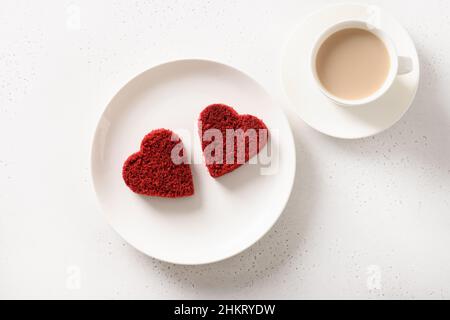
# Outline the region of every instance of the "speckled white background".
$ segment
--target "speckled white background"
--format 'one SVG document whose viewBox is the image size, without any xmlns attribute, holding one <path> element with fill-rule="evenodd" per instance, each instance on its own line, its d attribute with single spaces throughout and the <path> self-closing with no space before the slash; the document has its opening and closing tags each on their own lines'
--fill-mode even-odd
<svg viewBox="0 0 450 320">
<path fill-rule="evenodd" d="M 144 256 L 127 245 L 108 225 L 97 207 L 89 176 L 89 150 L 96 121 L 109 99 L 131 77 L 159 62 L 182 57 L 205 57 L 231 64 L 249 73 L 269 89 L 280 102 L 284 100 L 279 73 L 281 49 L 293 28 L 304 15 L 336 1 L 217 0 L 203 1 L 79 1 L 2 1 L 0 19 L 0 298 L 390 298 L 450 298 L 450 59 L 450 45 L 447 39 L 450 32 L 450 2 L 446 0 L 372 1 L 394 14 L 410 32 L 417 46 L 422 64 L 422 80 L 416 101 L 406 116 L 393 128 L 377 137 L 355 141 L 340 141 L 315 132 L 287 109 L 296 142 L 298 162 L 296 181 L 290 201 L 281 219 L 265 238 L 243 254 L 221 263 L 197 267 L 169 265 Z"/>
</svg>

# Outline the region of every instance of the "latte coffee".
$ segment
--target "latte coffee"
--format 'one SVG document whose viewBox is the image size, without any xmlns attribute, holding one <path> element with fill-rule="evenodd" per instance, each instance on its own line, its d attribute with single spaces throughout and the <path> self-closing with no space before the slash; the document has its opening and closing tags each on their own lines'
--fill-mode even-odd
<svg viewBox="0 0 450 320">
<path fill-rule="evenodd" d="M 324 41 L 317 52 L 316 61 L 316 68 L 317 76 L 323 87 L 331 94 L 341 99 L 352 100 L 363 99 L 370 96 L 383 86 L 389 74 L 391 66 L 389 53 L 383 41 L 370 31 L 358 28 L 349 28 L 335 32 Z"/>
</svg>

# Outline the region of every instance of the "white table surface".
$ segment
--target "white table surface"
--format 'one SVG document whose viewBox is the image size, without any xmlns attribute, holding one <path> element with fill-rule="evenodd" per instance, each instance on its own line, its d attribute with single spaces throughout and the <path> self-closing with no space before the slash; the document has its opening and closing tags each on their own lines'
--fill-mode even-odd
<svg viewBox="0 0 450 320">
<path fill-rule="evenodd" d="M 281 49 L 293 28 L 303 16 L 334 1 L 217 0 L 203 1 L 75 1 L 2 1 L 0 18 L 0 298 L 360 298 L 450 298 L 450 44 L 447 40 L 450 33 L 450 2 L 445 0 L 371 1 L 394 14 L 412 35 L 420 54 L 422 78 L 416 101 L 409 112 L 395 127 L 377 137 L 355 141 L 342 141 L 327 137 L 311 129 L 286 107 L 280 80 Z M 127 245 L 109 226 L 97 206 L 90 180 L 89 159 L 91 140 L 98 117 L 113 94 L 131 77 L 157 63 L 182 57 L 205 57 L 233 65 L 252 75 L 274 95 L 288 114 L 295 138 L 298 162 L 296 181 L 288 206 L 276 226 L 258 243 L 240 255 L 218 264 L 194 267 L 170 265 L 147 257 Z"/>
</svg>

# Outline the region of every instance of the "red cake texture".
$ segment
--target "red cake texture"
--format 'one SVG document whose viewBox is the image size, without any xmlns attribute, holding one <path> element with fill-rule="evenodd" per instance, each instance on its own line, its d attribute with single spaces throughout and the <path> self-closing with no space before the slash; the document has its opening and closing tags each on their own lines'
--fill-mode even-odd
<svg viewBox="0 0 450 320">
<path fill-rule="evenodd" d="M 142 195 L 173 198 L 190 196 L 194 194 L 193 180 L 190 166 L 185 161 L 181 164 L 177 164 L 172 161 L 171 154 L 175 146 L 181 144 L 180 154 L 184 157 L 185 151 L 181 141 L 172 131 L 164 129 L 157 129 L 146 135 L 142 141 L 140 151 L 130 156 L 124 164 L 122 174 L 126 185 L 134 192 Z"/>
<path fill-rule="evenodd" d="M 237 169 L 258 153 L 267 144 L 268 134 L 268 130 L 263 121 L 251 115 L 239 115 L 232 107 L 222 104 L 214 104 L 205 108 L 201 113 L 199 119 L 199 133 L 202 144 L 202 148 L 204 155 L 207 167 L 211 176 L 215 178 L 222 176 Z M 234 145 L 234 154 L 227 154 L 226 145 L 226 129 L 241 129 L 245 132 L 250 129 L 254 129 L 257 134 L 253 139 L 253 145 L 258 147 L 253 148 L 253 153 L 249 147 L 251 138 L 245 138 L 245 162 L 238 161 L 237 138 L 235 138 Z M 211 161 L 211 156 L 209 152 L 205 152 L 207 147 L 214 142 L 204 138 L 206 130 L 217 129 L 221 131 L 222 135 L 223 150 L 222 153 L 223 159 L 221 164 L 216 161 Z M 231 163 L 227 160 L 229 156 L 236 161 Z M 240 154 L 244 154 L 243 149 Z M 263 132 L 259 130 L 264 129 Z"/>
</svg>

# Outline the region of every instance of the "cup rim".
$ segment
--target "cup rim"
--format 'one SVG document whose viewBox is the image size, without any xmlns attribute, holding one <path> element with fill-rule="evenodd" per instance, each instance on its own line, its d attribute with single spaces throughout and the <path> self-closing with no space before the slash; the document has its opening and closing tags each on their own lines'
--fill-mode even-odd
<svg viewBox="0 0 450 320">
<path fill-rule="evenodd" d="M 339 105 L 344 106 L 359 106 L 368 104 L 377 100 L 383 96 L 391 87 L 393 84 L 398 72 L 398 56 L 397 51 L 392 40 L 384 31 L 377 27 L 372 25 L 368 21 L 351 19 L 349 20 L 343 20 L 330 26 L 317 37 L 311 52 L 310 58 L 310 62 L 312 74 L 315 81 L 321 91 L 325 96 Z M 322 45 L 329 37 L 335 33 L 350 28 L 356 28 L 365 30 L 372 33 L 383 42 L 388 52 L 390 60 L 390 70 L 384 82 L 379 89 L 372 94 L 361 99 L 344 99 L 336 96 L 330 92 L 324 87 L 317 74 L 316 65 L 317 55 Z"/>
</svg>

